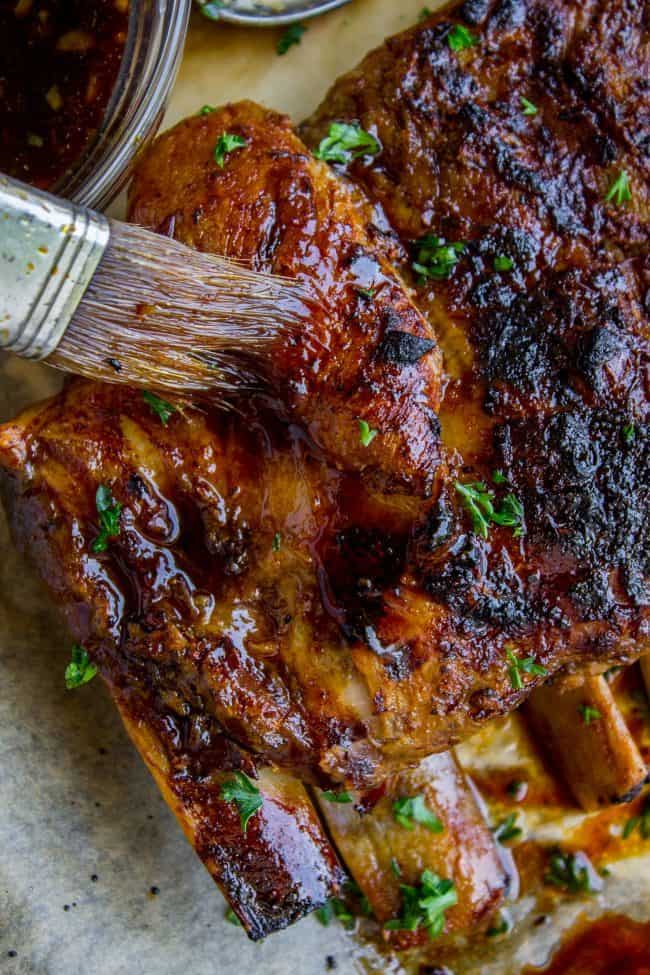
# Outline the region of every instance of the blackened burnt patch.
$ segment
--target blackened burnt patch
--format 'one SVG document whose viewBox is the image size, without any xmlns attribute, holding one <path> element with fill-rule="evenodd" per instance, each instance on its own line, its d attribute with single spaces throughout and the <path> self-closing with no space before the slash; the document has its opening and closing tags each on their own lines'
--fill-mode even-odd
<svg viewBox="0 0 650 975">
<path fill-rule="evenodd" d="M 580 402 L 625 408 L 629 391 L 627 382 L 616 382 L 612 377 L 638 369 L 642 359 L 648 356 L 648 344 L 641 332 L 642 311 L 633 276 L 618 266 L 594 271 L 572 270 L 548 275 L 542 283 L 529 288 L 515 275 L 483 275 L 468 294 L 477 313 L 474 326 L 482 371 L 490 386 L 488 401 L 497 410 L 508 401 L 508 389 L 514 389 L 536 407 L 555 408 L 576 405 Z"/>
<path fill-rule="evenodd" d="M 397 365 L 412 365 L 418 362 L 422 357 L 435 348 L 436 343 L 432 340 L 420 337 L 407 332 L 396 330 L 390 330 L 385 336 L 380 347 L 380 354 L 387 361 Z"/>
<path fill-rule="evenodd" d="M 574 594 L 583 605 L 588 596 L 593 609 L 594 599 L 592 572 L 623 570 L 629 595 L 638 601 L 639 593 L 634 581 L 648 574 L 650 567 L 650 519 L 647 498 L 650 481 L 650 425 L 638 423 L 632 440 L 625 436 L 630 421 L 622 411 L 575 409 L 546 418 L 540 417 L 510 424 L 499 439 L 510 446 L 506 452 L 513 460 L 511 474 L 522 491 L 527 526 L 532 542 L 557 547 L 576 559 L 585 570 L 581 581 L 592 579 L 589 593 L 584 586 Z"/>
</svg>

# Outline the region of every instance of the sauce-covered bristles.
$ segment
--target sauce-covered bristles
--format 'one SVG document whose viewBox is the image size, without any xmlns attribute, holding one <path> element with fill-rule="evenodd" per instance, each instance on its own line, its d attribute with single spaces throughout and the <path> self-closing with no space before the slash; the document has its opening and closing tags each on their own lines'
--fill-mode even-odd
<svg viewBox="0 0 650 975">
<path fill-rule="evenodd" d="M 310 316 L 305 287 L 296 281 L 255 272 L 242 263 L 192 251 L 176 241 L 124 223 L 111 222 L 111 239 L 100 265 L 61 342 L 47 362 L 67 371 L 107 381 L 164 389 L 179 393 L 209 393 L 211 400 L 229 407 L 236 395 L 259 386 L 266 375 L 274 341 L 281 335 L 289 335 Z"/>
</svg>

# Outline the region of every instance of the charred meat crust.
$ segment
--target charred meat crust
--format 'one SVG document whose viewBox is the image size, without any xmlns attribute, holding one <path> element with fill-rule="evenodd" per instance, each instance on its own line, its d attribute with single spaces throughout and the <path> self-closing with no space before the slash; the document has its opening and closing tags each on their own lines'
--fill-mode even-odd
<svg viewBox="0 0 650 975">
<path fill-rule="evenodd" d="M 285 428 L 252 402 L 246 423 L 192 411 L 162 428 L 133 394 L 79 385 L 31 419 L 3 429 L 0 454 L 26 477 L 25 498 L 56 489 L 66 505 L 54 520 L 63 534 L 74 524 L 78 548 L 62 541 L 59 555 L 85 632 L 107 632 L 128 660 L 142 662 L 154 680 L 199 698 L 232 739 L 312 781 L 371 786 L 395 768 L 447 747 L 481 723 L 516 706 L 548 672 L 631 659 L 646 649 L 647 506 L 641 505 L 648 470 L 643 423 L 648 337 L 639 246 L 643 217 L 639 154 L 620 143 L 618 129 L 592 113 L 587 130 L 559 116 L 586 99 L 566 76 L 566 62 L 600 7 L 531 2 L 487 5 L 473 48 L 454 53 L 446 40 L 456 14 L 445 13 L 388 42 L 336 86 L 304 133 L 314 143 L 334 117 L 360 121 L 380 139 L 381 152 L 346 170 L 373 198 L 374 210 L 312 159 L 283 118 L 245 102 L 186 121 L 161 137 L 142 159 L 129 202 L 133 218 L 197 247 L 253 261 L 255 266 L 312 280 L 311 249 L 317 244 L 324 302 L 310 332 L 278 350 L 276 370 L 291 393 L 285 407 L 313 436 Z M 394 249 L 406 278 L 410 243 L 427 229 L 467 244 L 449 278 L 414 285 L 436 331 L 417 313 L 399 277 L 371 247 L 377 207 L 383 207 L 403 245 Z M 92 502 L 99 479 L 108 479 L 124 507 L 121 532 L 96 570 L 86 553 L 97 524 Z M 497 507 L 513 496 L 522 507 L 518 532 L 495 523 L 479 533 L 457 486 L 489 485 Z M 629 167 L 634 196 L 631 206 L 604 205 L 609 170 L 589 141 L 594 133 L 618 148 L 617 165 Z M 211 158 L 223 130 L 240 132 L 248 142 L 221 170 Z M 537 666 L 517 687 L 508 653 Z M 91 619 L 89 577 L 109 609 Z M 522 116 L 518 97 L 525 89 L 538 106 L 537 116 Z M 358 421 L 363 416 L 377 433 L 367 446 L 360 442 Z M 143 465 L 157 475 L 130 490 Z M 378 283 L 368 273 L 382 278 L 372 302 L 358 292 Z M 507 257 L 513 267 L 496 270 L 497 257 Z M 566 159 L 582 177 L 569 180 Z"/>
</svg>

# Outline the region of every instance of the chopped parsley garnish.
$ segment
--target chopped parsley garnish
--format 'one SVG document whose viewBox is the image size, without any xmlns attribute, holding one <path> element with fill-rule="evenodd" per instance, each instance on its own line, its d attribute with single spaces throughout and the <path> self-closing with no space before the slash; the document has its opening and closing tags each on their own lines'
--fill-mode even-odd
<svg viewBox="0 0 650 975">
<path fill-rule="evenodd" d="M 544 877 L 544 882 L 549 885 L 561 888 L 571 893 L 582 893 L 593 894 L 598 891 L 592 884 L 589 867 L 589 861 L 583 853 L 565 853 L 557 849 L 552 852 L 549 860 L 548 869 Z"/>
<path fill-rule="evenodd" d="M 344 804 L 348 804 L 353 802 L 353 797 L 346 791 L 336 792 L 332 790 L 326 790 L 321 793 L 322 797 L 328 801 L 333 803 Z"/>
<path fill-rule="evenodd" d="M 344 888 L 347 893 L 351 895 L 359 901 L 359 910 L 362 915 L 366 917 L 373 917 L 373 910 L 369 900 L 356 882 L 352 879 L 347 879 L 344 885 Z"/>
<path fill-rule="evenodd" d="M 475 482 L 464 484 L 456 481 L 455 486 L 456 490 L 461 496 L 465 506 L 471 516 L 473 532 L 483 538 L 487 540 L 490 523 L 513 529 L 514 538 L 524 535 L 524 526 L 523 521 L 524 515 L 523 506 L 513 493 L 508 493 L 503 499 L 498 509 L 494 507 L 494 493 L 488 488 L 484 482 Z"/>
<path fill-rule="evenodd" d="M 423 21 L 429 18 L 432 14 L 431 9 L 425 6 L 420 11 L 418 15 L 418 21 Z"/>
<path fill-rule="evenodd" d="M 461 25 L 454 25 L 447 35 L 447 42 L 452 51 L 460 51 L 474 46 L 479 43 L 479 39 L 474 35 L 465 27 Z"/>
<path fill-rule="evenodd" d="M 213 154 L 214 161 L 220 168 L 224 168 L 226 156 L 231 153 L 247 145 L 247 140 L 241 136 L 233 133 L 224 132 L 220 136 L 214 149 Z"/>
<path fill-rule="evenodd" d="M 512 927 L 512 923 L 508 916 L 503 912 L 499 912 L 494 924 L 486 931 L 486 936 L 491 938 L 500 936 L 509 933 Z"/>
<path fill-rule="evenodd" d="M 272 550 L 275 552 L 281 551 L 280 550 L 282 542 L 282 536 L 280 532 L 275 532 L 272 543 Z"/>
<path fill-rule="evenodd" d="M 451 276 L 459 259 L 465 250 L 465 244 L 461 242 L 447 242 L 442 238 L 434 234 L 426 234 L 417 242 L 418 248 L 416 258 L 412 265 L 413 269 L 424 279 L 429 278 L 437 280 L 442 280 Z"/>
<path fill-rule="evenodd" d="M 520 96 L 520 102 L 522 109 L 522 113 L 526 116 L 533 116 L 537 114 L 538 108 L 533 103 L 523 96 Z"/>
<path fill-rule="evenodd" d="M 78 644 L 73 644 L 71 651 L 71 659 L 66 667 L 64 676 L 66 688 L 69 690 L 79 687 L 87 683 L 95 677 L 98 671 L 96 666 L 90 661 L 88 653 L 84 647 Z"/>
<path fill-rule="evenodd" d="M 433 833 L 440 833 L 444 831 L 443 824 L 427 805 L 424 796 L 418 795 L 411 797 L 404 797 L 395 800 L 393 804 L 393 814 L 395 819 L 400 825 L 409 830 L 413 830 L 415 822 L 420 824 Z"/>
<path fill-rule="evenodd" d="M 367 422 L 362 419 L 358 419 L 359 431 L 359 437 L 361 445 L 365 447 L 368 447 L 378 433 L 376 429 L 371 428 Z"/>
<path fill-rule="evenodd" d="M 622 170 L 613 180 L 605 196 L 605 202 L 613 201 L 615 205 L 620 206 L 624 203 L 632 200 L 632 195 L 629 183 L 629 178 L 626 171 Z"/>
<path fill-rule="evenodd" d="M 527 783 L 522 780 L 513 780 L 507 785 L 506 792 L 516 801 L 521 801 L 525 796 L 527 792 Z"/>
<path fill-rule="evenodd" d="M 96 490 L 96 507 L 99 517 L 100 532 L 91 544 L 91 550 L 95 553 L 107 551 L 109 539 L 118 536 L 120 531 L 120 516 L 123 505 L 113 498 L 110 488 L 102 483 Z"/>
<path fill-rule="evenodd" d="M 516 825 L 517 817 L 517 813 L 513 812 L 500 822 L 494 829 L 494 834 L 496 839 L 499 843 L 504 844 L 519 838 L 522 834 L 522 829 Z"/>
<path fill-rule="evenodd" d="M 442 878 L 430 870 L 423 870 L 418 887 L 400 884 L 402 895 L 402 908 L 399 917 L 385 923 L 384 928 L 388 930 L 416 930 L 421 927 L 425 928 L 431 938 L 436 938 L 443 932 L 445 923 L 445 911 L 457 904 L 458 896 L 453 881 Z"/>
<path fill-rule="evenodd" d="M 235 926 L 242 926 L 241 922 L 233 910 L 229 906 L 225 913 L 225 920 L 229 923 Z"/>
<path fill-rule="evenodd" d="M 206 105 L 202 106 L 200 110 L 196 114 L 199 116 L 205 116 L 211 113 L 216 110 L 214 106 Z"/>
<path fill-rule="evenodd" d="M 623 839 L 628 839 L 637 829 L 642 839 L 646 840 L 650 839 L 650 797 L 646 797 L 639 815 L 634 816 L 627 820 L 624 826 L 622 833 Z"/>
<path fill-rule="evenodd" d="M 626 443 L 630 444 L 635 440 L 636 432 L 634 424 L 628 424 L 622 429 L 623 437 Z"/>
<path fill-rule="evenodd" d="M 232 778 L 225 781 L 222 785 L 219 797 L 226 802 L 234 802 L 238 810 L 242 831 L 246 833 L 249 821 L 253 815 L 257 813 L 263 804 L 263 798 L 260 791 L 243 772 L 235 771 Z"/>
<path fill-rule="evenodd" d="M 307 29 L 302 23 L 292 23 L 283 33 L 277 43 L 276 48 L 278 56 L 286 54 L 291 47 L 300 43 L 303 35 Z"/>
<path fill-rule="evenodd" d="M 524 687 L 521 675 L 524 674 L 535 676 L 548 676 L 548 670 L 544 667 L 536 663 L 534 657 L 520 658 L 516 656 L 512 648 L 506 646 L 506 655 L 509 665 L 508 672 L 512 687 L 516 690 L 520 690 Z"/>
<path fill-rule="evenodd" d="M 199 8 L 202 14 L 208 19 L 215 21 L 219 20 L 221 16 L 221 11 L 224 6 L 223 0 L 207 0 L 207 2 L 199 3 Z"/>
<path fill-rule="evenodd" d="M 324 161 L 344 164 L 354 159 L 367 155 L 373 155 L 379 152 L 381 147 L 376 139 L 357 124 L 335 122 L 330 125 L 328 134 L 320 143 L 314 154 L 316 158 Z"/>
<path fill-rule="evenodd" d="M 512 259 L 506 255 L 499 255 L 495 257 L 493 262 L 495 271 L 500 272 L 504 272 L 512 270 L 514 263 Z"/>
<path fill-rule="evenodd" d="M 355 926 L 355 920 L 354 916 L 344 902 L 339 898 L 333 897 L 322 906 L 315 911 L 315 915 L 322 925 L 328 926 L 333 918 L 339 920 L 347 930 L 352 930 Z"/>
<path fill-rule="evenodd" d="M 402 876 L 402 871 L 400 866 L 398 862 L 395 857 L 391 857 L 390 864 L 390 868 L 393 875 L 398 878 Z"/>
<path fill-rule="evenodd" d="M 494 470 L 492 473 L 492 480 L 495 485 L 501 485 L 507 483 L 507 479 L 501 470 Z"/>
<path fill-rule="evenodd" d="M 357 288 L 356 292 L 359 296 L 364 298 L 371 301 L 374 297 L 375 292 L 374 289 L 370 288 L 369 289 Z"/>
<path fill-rule="evenodd" d="M 578 710 L 582 718 L 584 724 L 588 726 L 593 722 L 602 718 L 602 714 L 598 709 L 584 703 L 579 706 Z"/>
<path fill-rule="evenodd" d="M 144 389 L 142 393 L 143 399 L 154 414 L 158 416 L 163 426 L 166 426 L 172 415 L 178 411 L 177 407 L 153 393 Z"/>
</svg>

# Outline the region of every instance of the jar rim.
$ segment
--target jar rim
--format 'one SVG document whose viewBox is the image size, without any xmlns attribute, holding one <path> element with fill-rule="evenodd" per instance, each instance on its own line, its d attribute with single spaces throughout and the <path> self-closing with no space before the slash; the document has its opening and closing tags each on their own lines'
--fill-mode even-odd
<svg viewBox="0 0 650 975">
<path fill-rule="evenodd" d="M 65 175 L 54 188 L 54 192 L 84 206 L 99 210 L 105 209 L 124 186 L 132 170 L 137 155 L 157 131 L 181 61 L 190 13 L 192 0 L 131 0 L 127 38 L 117 79 L 100 128 L 77 166 Z"/>
</svg>

